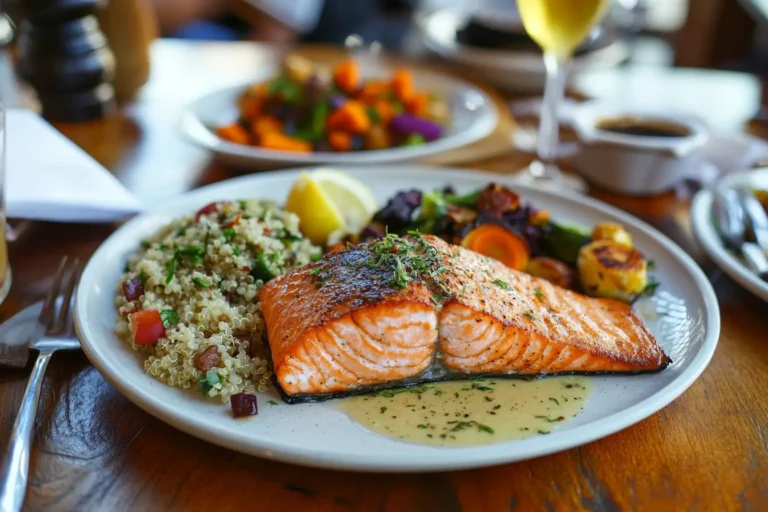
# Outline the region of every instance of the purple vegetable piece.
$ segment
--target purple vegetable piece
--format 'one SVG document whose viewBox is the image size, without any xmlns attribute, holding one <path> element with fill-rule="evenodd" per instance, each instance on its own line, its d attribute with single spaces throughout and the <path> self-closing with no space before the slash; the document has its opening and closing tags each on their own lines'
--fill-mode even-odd
<svg viewBox="0 0 768 512">
<path fill-rule="evenodd" d="M 123 282 L 122 287 L 125 298 L 129 301 L 134 301 L 139 299 L 144 293 L 143 286 L 140 277 L 135 277 L 130 279 Z"/>
<path fill-rule="evenodd" d="M 393 118 L 390 125 L 394 131 L 404 134 L 418 134 L 428 141 L 433 141 L 440 138 L 443 130 L 440 125 L 429 120 L 409 114 L 400 114 Z"/>
<path fill-rule="evenodd" d="M 233 394 L 230 398 L 230 402 L 233 415 L 236 418 L 257 415 L 258 413 L 257 398 L 255 395 L 248 393 L 239 393 L 237 394 Z"/>
<path fill-rule="evenodd" d="M 388 227 L 392 232 L 408 226 L 411 222 L 415 210 L 421 205 L 422 195 L 420 191 L 416 190 L 402 191 L 391 198 L 388 202 L 374 217 L 375 220 Z"/>
<path fill-rule="evenodd" d="M 365 227 L 361 233 L 360 232 L 360 237 L 362 240 L 375 239 L 381 238 L 385 236 L 385 232 L 378 223 L 372 223 Z"/>
<path fill-rule="evenodd" d="M 346 103 L 347 99 L 343 95 L 335 94 L 330 97 L 329 103 L 330 102 L 331 109 L 335 110 L 342 107 Z"/>
</svg>

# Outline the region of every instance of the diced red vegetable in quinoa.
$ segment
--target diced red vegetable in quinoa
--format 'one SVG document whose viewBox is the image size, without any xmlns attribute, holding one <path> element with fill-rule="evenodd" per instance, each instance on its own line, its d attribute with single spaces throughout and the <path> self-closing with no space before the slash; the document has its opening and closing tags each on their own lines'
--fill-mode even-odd
<svg viewBox="0 0 768 512">
<path fill-rule="evenodd" d="M 148 309 L 137 312 L 130 316 L 130 323 L 133 342 L 137 345 L 145 345 L 154 343 L 159 339 L 165 335 L 165 329 L 162 318 L 159 311 L 155 309 Z"/>
<path fill-rule="evenodd" d="M 216 346 L 210 345 L 204 351 L 195 355 L 194 360 L 195 368 L 203 372 L 205 372 L 218 367 L 221 359 L 220 354 Z"/>
<path fill-rule="evenodd" d="M 238 418 L 256 415 L 258 414 L 257 398 L 255 395 L 248 393 L 239 393 L 237 394 L 233 394 L 230 398 L 231 409 L 234 417 Z"/>
<path fill-rule="evenodd" d="M 131 301 L 138 300 L 144 293 L 143 286 L 140 277 L 134 277 L 123 282 L 122 287 L 124 295 L 126 300 Z"/>
<path fill-rule="evenodd" d="M 230 216 L 226 219 L 225 220 L 222 227 L 225 228 L 230 228 L 239 224 L 240 224 L 242 217 L 242 213 L 239 212 Z"/>
<path fill-rule="evenodd" d="M 195 221 L 198 221 L 201 216 L 216 212 L 218 209 L 219 202 L 214 202 L 206 205 L 196 212 Z"/>
</svg>

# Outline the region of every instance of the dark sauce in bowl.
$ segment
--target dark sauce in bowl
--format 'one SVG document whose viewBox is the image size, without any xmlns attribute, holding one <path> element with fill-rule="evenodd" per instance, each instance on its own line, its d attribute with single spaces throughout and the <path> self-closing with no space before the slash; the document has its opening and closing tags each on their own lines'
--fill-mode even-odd
<svg viewBox="0 0 768 512">
<path fill-rule="evenodd" d="M 681 124 L 662 119 L 627 117 L 607 119 L 601 120 L 597 125 L 598 129 L 605 132 L 641 137 L 660 138 L 682 138 L 692 135 L 692 131 L 687 127 Z"/>
</svg>

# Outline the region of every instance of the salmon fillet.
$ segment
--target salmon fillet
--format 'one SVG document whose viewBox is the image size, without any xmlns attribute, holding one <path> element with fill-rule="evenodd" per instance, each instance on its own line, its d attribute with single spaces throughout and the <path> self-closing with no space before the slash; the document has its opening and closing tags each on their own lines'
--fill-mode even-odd
<svg viewBox="0 0 768 512">
<path fill-rule="evenodd" d="M 591 298 L 558 287 L 545 280 L 508 268 L 499 262 L 428 235 L 402 238 L 392 237 L 327 255 L 321 260 L 268 282 L 260 293 L 276 379 L 285 395 L 318 398 L 385 385 L 409 383 L 486 374 L 538 375 L 580 372 L 642 372 L 662 370 L 670 361 L 627 304 L 608 299 Z"/>
</svg>

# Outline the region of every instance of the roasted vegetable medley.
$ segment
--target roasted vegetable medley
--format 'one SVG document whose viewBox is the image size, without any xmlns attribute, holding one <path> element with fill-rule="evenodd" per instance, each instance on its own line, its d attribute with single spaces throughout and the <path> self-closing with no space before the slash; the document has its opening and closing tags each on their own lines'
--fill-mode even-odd
<svg viewBox="0 0 768 512">
<path fill-rule="evenodd" d="M 648 278 L 649 261 L 633 246 L 631 236 L 622 226 L 612 223 L 600 223 L 591 232 L 557 224 L 551 220 L 548 212 L 523 203 L 515 192 L 498 184 L 490 184 L 486 188 L 460 196 L 452 188 L 424 193 L 418 190 L 403 191 L 397 194 L 374 216 L 374 220 L 357 236 L 350 237 L 346 242 L 356 243 L 382 237 L 387 232 L 401 234 L 414 230 L 437 235 L 449 242 L 460 245 L 498 260 L 510 267 L 548 280 L 562 287 L 577 290 L 592 296 L 607 297 L 630 302 L 645 294 L 652 294 L 656 284 Z M 336 245 L 328 250 L 337 250 L 344 245 Z"/>
<path fill-rule="evenodd" d="M 450 114 L 446 102 L 430 92 L 416 90 L 411 72 L 406 69 L 397 69 L 388 79 L 364 79 L 357 61 L 349 60 L 341 63 L 331 70 L 319 66 L 300 56 L 292 55 L 285 59 L 282 72 L 267 82 L 255 84 L 243 93 L 239 101 L 239 119 L 230 125 L 218 127 L 216 134 L 227 141 L 275 150 L 301 152 L 346 152 L 364 150 L 379 150 L 399 146 L 419 145 L 441 137 Z"/>
</svg>

